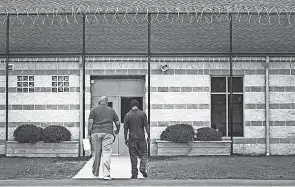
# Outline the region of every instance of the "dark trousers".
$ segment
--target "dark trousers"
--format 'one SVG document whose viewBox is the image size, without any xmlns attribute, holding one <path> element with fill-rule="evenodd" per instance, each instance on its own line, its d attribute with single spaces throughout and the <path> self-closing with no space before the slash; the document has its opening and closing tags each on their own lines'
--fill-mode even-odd
<svg viewBox="0 0 295 187">
<path fill-rule="evenodd" d="M 147 145 L 145 140 L 138 142 L 129 142 L 129 153 L 131 161 L 132 175 L 138 175 L 137 163 L 137 158 L 141 159 L 140 160 L 140 171 L 146 171 L 147 155 Z"/>
</svg>

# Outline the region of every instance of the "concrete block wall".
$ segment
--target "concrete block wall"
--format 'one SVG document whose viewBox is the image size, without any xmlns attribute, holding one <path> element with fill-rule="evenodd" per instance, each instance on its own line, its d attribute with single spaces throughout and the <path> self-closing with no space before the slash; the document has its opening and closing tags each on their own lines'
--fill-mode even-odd
<svg viewBox="0 0 295 187">
<path fill-rule="evenodd" d="M 244 125 L 244 137 L 234 137 L 234 153 L 241 154 L 264 154 L 265 152 L 265 114 L 265 58 L 239 58 L 235 60 L 233 65 L 238 69 L 243 72 L 244 84 Z"/>
<path fill-rule="evenodd" d="M 270 138 L 271 142 L 270 149 L 271 154 L 282 155 L 286 155 L 295 154 L 295 68 L 295 64 L 294 59 L 290 58 L 270 58 L 270 78 L 269 76 L 270 82 Z"/>
<path fill-rule="evenodd" d="M 154 145 L 156 139 L 159 139 L 160 134 L 167 126 L 178 123 L 185 123 L 193 125 L 195 129 L 205 126 L 211 126 L 210 105 L 210 76 L 229 76 L 229 66 L 228 59 L 224 58 L 214 58 L 176 58 L 172 59 L 166 58 L 158 59 L 152 64 L 151 91 L 151 125 L 152 153 L 156 155 L 157 151 Z M 242 76 L 244 80 L 244 137 L 234 137 L 234 153 L 243 154 L 265 154 L 266 150 L 265 133 L 265 57 L 249 58 L 234 58 L 233 71 L 234 76 Z M 276 68 L 273 68 L 273 64 L 278 63 L 276 58 L 271 58 L 269 87 L 270 91 L 270 132 L 271 154 L 294 154 L 294 118 L 294 66 L 293 62 L 285 62 L 285 65 L 280 61 Z M 159 71 L 160 65 L 167 63 L 171 69 L 164 73 Z"/>
<path fill-rule="evenodd" d="M 210 78 L 208 70 L 205 63 L 201 59 L 193 58 L 158 58 L 150 64 L 152 69 L 151 74 L 151 149 L 151 155 L 157 155 L 157 147 L 156 140 L 159 139 L 161 134 L 166 127 L 175 124 L 191 124 L 195 129 L 210 126 Z M 166 64 L 171 68 L 167 72 L 162 72 L 160 69 L 163 64 Z"/>
<path fill-rule="evenodd" d="M 9 85 L 10 89 L 9 102 L 9 139 L 13 139 L 12 134 L 14 129 L 19 125 L 25 123 L 31 123 L 44 127 L 50 124 L 58 124 L 66 126 L 73 134 L 73 139 L 79 139 L 79 98 L 80 83 L 78 58 L 74 59 L 61 59 L 57 66 L 56 59 L 49 59 L 45 62 L 40 59 L 22 61 L 12 60 L 15 69 L 9 73 Z M 156 57 L 151 59 L 151 155 L 157 155 L 156 141 L 167 126 L 179 123 L 191 124 L 194 128 L 211 127 L 211 107 L 210 76 L 229 76 L 229 59 L 216 57 L 196 58 L 183 57 L 165 58 Z M 265 154 L 265 57 L 250 58 L 234 58 L 233 71 L 234 76 L 242 76 L 244 80 L 244 137 L 234 137 L 234 152 L 242 154 Z M 270 81 L 270 130 L 271 154 L 294 154 L 295 113 L 294 100 L 295 75 L 294 62 L 287 58 L 270 58 Z M 90 83 L 90 76 L 95 75 L 142 75 L 146 77 L 146 85 L 145 106 L 149 106 L 147 100 L 147 59 L 139 57 L 134 58 L 98 57 L 86 57 L 86 101 L 85 105 L 86 133 L 87 131 L 87 121 L 90 109 L 91 100 Z M 17 75 L 35 75 L 36 93 L 16 93 L 16 79 Z M 52 93 L 49 88 L 51 87 L 51 75 L 69 75 L 71 91 L 66 93 Z M 0 139 L 5 140 L 5 74 L 0 74 L 0 81 L 0 103 L 1 107 L 0 114 Z M 167 72 L 161 72 L 160 65 L 168 64 L 170 68 Z M 0 70 L 5 73 L 5 66 Z"/>
<path fill-rule="evenodd" d="M 5 59 L 0 59 L 0 155 L 5 154 L 6 150 L 5 142 L 6 136 L 5 122 L 6 118 L 5 113 L 5 102 L 6 96 L 5 92 L 6 80 L 5 63 Z"/>
<path fill-rule="evenodd" d="M 198 58 L 181 58 L 161 58 L 152 63 L 151 88 L 151 124 L 152 154 L 157 155 L 156 139 L 159 139 L 162 132 L 167 126 L 179 123 L 191 124 L 196 129 L 203 127 L 211 127 L 211 82 L 210 78 L 213 76 L 229 76 L 229 59 L 216 57 Z M 264 97 L 264 58 L 242 58 L 234 60 L 233 69 L 233 76 L 242 76 L 244 80 L 244 136 L 240 138 L 234 137 L 234 152 L 243 154 L 251 153 L 254 151 L 260 154 L 264 152 L 265 146 L 263 140 L 265 127 L 263 127 L 264 121 L 265 106 Z M 161 65 L 167 63 L 171 69 L 164 73 L 159 70 Z M 251 149 L 254 145 L 255 149 Z"/>
<path fill-rule="evenodd" d="M 295 154 L 295 148 L 294 141 L 295 137 L 294 130 L 294 113 L 295 115 L 294 106 L 294 61 L 290 58 L 281 58 L 271 57 L 269 67 L 269 105 L 270 109 L 269 111 L 270 117 L 269 121 L 270 127 L 270 154 L 275 155 L 288 155 Z M 257 64 L 257 70 L 256 74 L 252 73 L 244 76 L 244 109 L 245 107 L 244 115 L 245 121 L 244 138 L 234 138 L 234 152 L 242 154 L 266 154 L 265 127 L 266 124 L 265 119 L 265 74 L 264 69 L 265 59 L 263 63 Z"/>
<path fill-rule="evenodd" d="M 53 58 L 11 59 L 9 63 L 14 65 L 14 70 L 9 72 L 9 118 L 8 139 L 13 141 L 13 131 L 19 126 L 23 124 L 33 124 L 44 128 L 50 125 L 61 125 L 66 127 L 72 134 L 72 140 L 79 140 L 79 110 L 80 106 L 79 101 L 79 63 L 79 57 L 76 58 L 63 58 L 65 59 Z M 35 92 L 29 93 L 21 93 L 17 92 L 17 76 L 34 76 Z M 69 76 L 69 92 L 51 92 L 52 84 L 52 76 Z M 4 110 L 0 111 L 5 113 L 5 97 L 1 97 L 0 103 L 2 109 L 4 106 Z"/>
</svg>

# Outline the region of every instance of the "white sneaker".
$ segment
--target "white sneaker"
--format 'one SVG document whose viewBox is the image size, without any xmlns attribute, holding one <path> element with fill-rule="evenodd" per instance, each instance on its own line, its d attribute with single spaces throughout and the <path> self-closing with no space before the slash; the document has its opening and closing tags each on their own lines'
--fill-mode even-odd
<svg viewBox="0 0 295 187">
<path fill-rule="evenodd" d="M 111 180 L 113 179 L 109 176 L 107 176 L 102 179 L 106 180 Z"/>
</svg>

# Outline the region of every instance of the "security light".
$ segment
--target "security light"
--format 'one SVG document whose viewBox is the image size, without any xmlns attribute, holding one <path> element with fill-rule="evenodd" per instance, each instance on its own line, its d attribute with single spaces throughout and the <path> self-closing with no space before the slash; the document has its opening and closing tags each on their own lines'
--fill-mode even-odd
<svg viewBox="0 0 295 187">
<path fill-rule="evenodd" d="M 161 68 L 162 72 L 165 72 L 169 70 L 170 69 L 168 65 L 166 63 L 165 65 L 161 65 Z"/>
</svg>

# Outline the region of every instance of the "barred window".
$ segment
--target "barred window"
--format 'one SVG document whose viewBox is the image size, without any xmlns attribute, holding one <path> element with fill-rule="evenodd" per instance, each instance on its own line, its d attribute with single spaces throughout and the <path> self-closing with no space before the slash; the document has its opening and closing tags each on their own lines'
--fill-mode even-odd
<svg viewBox="0 0 295 187">
<path fill-rule="evenodd" d="M 34 76 L 17 76 L 17 92 L 30 93 L 35 91 L 34 78 Z"/>
<path fill-rule="evenodd" d="M 52 92 L 69 92 L 69 76 L 52 76 Z"/>
</svg>

